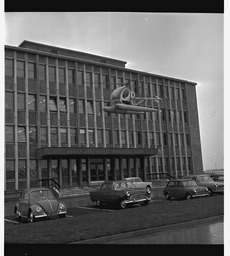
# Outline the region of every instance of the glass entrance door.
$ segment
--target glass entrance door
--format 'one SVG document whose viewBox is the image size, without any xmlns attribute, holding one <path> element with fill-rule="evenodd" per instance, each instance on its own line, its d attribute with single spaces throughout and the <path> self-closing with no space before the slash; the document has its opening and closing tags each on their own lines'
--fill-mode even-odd
<svg viewBox="0 0 230 256">
<path fill-rule="evenodd" d="M 90 171 L 91 181 L 101 181 L 105 180 L 105 174 L 103 168 L 103 159 L 90 159 Z"/>
</svg>

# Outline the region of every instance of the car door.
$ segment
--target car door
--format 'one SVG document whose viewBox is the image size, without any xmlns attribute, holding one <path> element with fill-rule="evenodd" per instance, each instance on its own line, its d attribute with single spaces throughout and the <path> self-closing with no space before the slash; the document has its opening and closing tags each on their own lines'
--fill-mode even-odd
<svg viewBox="0 0 230 256">
<path fill-rule="evenodd" d="M 141 179 L 139 178 L 135 178 L 133 184 L 134 182 L 135 187 L 138 188 L 144 188 L 145 186 L 145 185 Z"/>
</svg>

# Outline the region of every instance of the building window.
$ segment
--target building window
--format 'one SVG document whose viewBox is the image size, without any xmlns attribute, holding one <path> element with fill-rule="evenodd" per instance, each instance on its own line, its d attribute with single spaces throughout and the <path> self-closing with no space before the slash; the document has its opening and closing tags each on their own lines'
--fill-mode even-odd
<svg viewBox="0 0 230 256">
<path fill-rule="evenodd" d="M 140 131 L 136 131 L 136 141 L 137 145 L 141 145 L 141 132 Z"/>
<path fill-rule="evenodd" d="M 30 160 L 30 180 L 33 181 L 37 181 L 38 177 L 37 172 L 37 167 L 36 160 Z"/>
<path fill-rule="evenodd" d="M 72 113 L 76 113 L 76 103 L 75 99 L 69 99 L 69 112 Z"/>
<path fill-rule="evenodd" d="M 75 129 L 70 129 L 70 140 L 72 145 L 78 144 L 77 143 L 77 130 Z"/>
<path fill-rule="evenodd" d="M 187 112 L 184 111 L 184 122 L 187 123 L 188 121 L 188 117 Z"/>
<path fill-rule="evenodd" d="M 143 143 L 145 146 L 149 144 L 148 143 L 147 132 L 143 132 L 142 135 L 143 133 Z"/>
<path fill-rule="evenodd" d="M 102 75 L 102 80 L 103 88 L 108 89 L 109 89 L 108 76 L 106 75 Z"/>
<path fill-rule="evenodd" d="M 175 88 L 175 98 L 176 100 L 180 99 L 179 88 Z"/>
<path fill-rule="evenodd" d="M 111 88 L 109 89 L 114 90 L 116 89 L 116 78 L 117 77 L 113 76 L 111 78 L 111 85 L 110 83 Z"/>
<path fill-rule="evenodd" d="M 94 74 L 94 78 L 95 88 L 100 88 L 100 74 Z"/>
<path fill-rule="evenodd" d="M 15 164 L 15 161 L 13 160 L 7 160 L 6 163 L 6 181 L 14 181 L 15 179 L 15 166 L 14 168 Z"/>
<path fill-rule="evenodd" d="M 171 116 L 171 110 L 169 109 L 167 110 L 168 114 L 168 120 L 170 123 L 172 119 Z"/>
<path fill-rule="evenodd" d="M 190 138 L 189 134 L 186 134 L 186 142 L 187 146 L 190 146 Z"/>
<path fill-rule="evenodd" d="M 49 81 L 51 82 L 55 82 L 56 80 L 56 68 L 52 66 L 49 66 Z"/>
<path fill-rule="evenodd" d="M 166 109 L 161 109 L 160 112 L 161 117 L 161 121 L 166 121 L 165 110 Z"/>
<path fill-rule="evenodd" d="M 24 78 L 25 76 L 25 63 L 21 61 L 17 61 L 17 77 Z"/>
<path fill-rule="evenodd" d="M 167 133 L 163 133 L 163 141 L 164 145 L 168 145 Z"/>
<path fill-rule="evenodd" d="M 57 128 L 52 128 L 50 129 L 51 135 L 51 145 L 57 145 L 58 143 L 58 132 Z"/>
<path fill-rule="evenodd" d="M 79 86 L 83 86 L 84 82 L 83 75 L 83 71 L 77 71 L 77 83 Z"/>
<path fill-rule="evenodd" d="M 114 130 L 113 132 L 114 136 L 114 143 L 115 145 L 119 145 L 119 131 L 118 130 Z"/>
<path fill-rule="evenodd" d="M 93 115 L 94 114 L 93 109 L 93 102 L 91 101 L 87 101 L 87 112 L 88 114 Z"/>
<path fill-rule="evenodd" d="M 63 68 L 58 68 L 59 79 L 59 83 L 65 83 L 65 69 Z"/>
<path fill-rule="evenodd" d="M 134 145 L 134 143 L 133 132 L 131 131 L 129 131 L 129 145 Z"/>
<path fill-rule="evenodd" d="M 74 77 L 74 70 L 72 69 L 68 69 L 68 83 L 70 84 L 74 84 L 74 80 L 75 82 Z"/>
<path fill-rule="evenodd" d="M 97 130 L 97 132 L 98 144 L 103 144 L 103 130 Z"/>
<path fill-rule="evenodd" d="M 157 146 L 161 145 L 160 138 L 160 133 L 158 131 L 156 134 L 156 144 Z"/>
<path fill-rule="evenodd" d="M 164 96 L 165 98 L 169 98 L 168 86 L 165 86 L 164 89 Z"/>
<path fill-rule="evenodd" d="M 14 143 L 14 127 L 12 126 L 6 126 L 5 129 L 5 142 L 8 143 Z"/>
<path fill-rule="evenodd" d="M 184 146 L 184 135 L 182 134 L 180 134 L 180 140 L 181 146 Z"/>
<path fill-rule="evenodd" d="M 151 97 L 151 90 L 150 83 L 148 82 L 146 82 L 146 95 L 147 97 Z"/>
<path fill-rule="evenodd" d="M 37 141 L 37 131 L 36 127 L 29 127 L 29 142 L 32 143 L 36 143 Z"/>
<path fill-rule="evenodd" d="M 149 136 L 150 146 L 154 146 L 154 136 L 153 132 L 149 132 Z"/>
<path fill-rule="evenodd" d="M 86 144 L 86 133 L 85 129 L 80 129 L 80 143 L 82 144 Z"/>
<path fill-rule="evenodd" d="M 102 111 L 101 102 L 97 101 L 96 102 L 96 116 L 101 116 L 102 115 Z"/>
<path fill-rule="evenodd" d="M 26 131 L 25 127 L 18 127 L 17 132 L 18 130 L 18 142 L 26 142 Z"/>
<path fill-rule="evenodd" d="M 35 95 L 28 95 L 28 109 L 31 110 L 36 110 L 36 100 Z"/>
<path fill-rule="evenodd" d="M 49 107 L 50 111 L 57 111 L 57 105 L 56 98 L 52 97 L 50 97 L 49 103 Z"/>
<path fill-rule="evenodd" d="M 111 144 L 111 139 L 112 141 L 111 136 L 111 130 L 106 130 L 106 143 L 107 145 Z"/>
<path fill-rule="evenodd" d="M 31 79 L 35 79 L 36 77 L 36 71 L 35 66 L 36 68 L 35 63 L 28 63 L 28 78 Z"/>
<path fill-rule="evenodd" d="M 62 128 L 60 129 L 61 137 L 61 145 L 63 145 L 67 144 L 67 129 L 66 128 Z"/>
<path fill-rule="evenodd" d="M 87 87 L 91 87 L 92 85 L 92 73 L 86 72 L 86 85 Z"/>
<path fill-rule="evenodd" d="M 178 146 L 179 145 L 178 138 L 178 134 L 176 132 L 174 135 L 175 146 Z"/>
<path fill-rule="evenodd" d="M 93 129 L 89 129 L 88 131 L 89 139 L 89 144 L 95 144 L 95 140 L 94 131 Z"/>
<path fill-rule="evenodd" d="M 5 59 L 5 74 L 6 76 L 10 76 L 13 77 L 14 75 L 14 61 L 10 59 Z"/>
<path fill-rule="evenodd" d="M 125 131 L 121 131 L 121 141 L 122 145 L 126 145 L 127 141 L 126 143 L 126 132 Z"/>
<path fill-rule="evenodd" d="M 21 180 L 26 180 L 27 176 L 26 160 L 19 160 L 18 163 L 18 179 Z"/>
<path fill-rule="evenodd" d="M 5 108 L 8 109 L 14 109 L 14 93 L 8 92 L 6 92 L 5 95 Z"/>
<path fill-rule="evenodd" d="M 171 95 L 171 99 L 172 99 L 176 98 L 174 96 L 174 88 L 172 87 L 170 87 Z"/>
<path fill-rule="evenodd" d="M 80 114 L 84 114 L 85 113 L 85 109 L 84 100 L 79 100 L 79 112 Z"/>
<path fill-rule="evenodd" d="M 59 106 L 60 112 L 67 112 L 66 101 L 66 99 L 62 98 L 60 98 L 59 101 Z"/>
<path fill-rule="evenodd" d="M 39 65 L 39 79 L 42 80 L 46 80 L 46 66 L 44 65 Z"/>
<path fill-rule="evenodd" d="M 39 110 L 42 112 L 46 112 L 47 110 L 46 100 L 46 96 L 39 96 Z"/>
<path fill-rule="evenodd" d="M 25 110 L 25 94 L 17 94 L 17 106 L 18 110 Z"/>
<path fill-rule="evenodd" d="M 186 89 L 182 88 L 182 100 L 186 100 L 186 95 L 185 90 Z"/>
<path fill-rule="evenodd" d="M 41 127 L 40 130 L 40 140 L 42 145 L 45 144 L 47 144 L 48 139 L 47 132 L 47 128 L 45 127 Z"/>
</svg>

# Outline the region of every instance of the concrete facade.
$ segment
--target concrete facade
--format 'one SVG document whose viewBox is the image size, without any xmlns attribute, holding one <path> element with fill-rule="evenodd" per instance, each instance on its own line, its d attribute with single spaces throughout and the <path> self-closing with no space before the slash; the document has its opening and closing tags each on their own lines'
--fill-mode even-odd
<svg viewBox="0 0 230 256">
<path fill-rule="evenodd" d="M 196 83 L 184 80 L 128 69 L 124 61 L 28 41 L 23 41 L 18 47 L 12 46 L 5 46 L 5 161 L 5 191 L 13 191 L 36 186 L 38 178 L 53 178 L 63 187 L 72 187 L 89 185 L 94 182 L 105 180 L 119 179 L 130 176 L 140 176 L 144 181 L 150 178 L 149 174 L 162 172 L 167 173 L 175 177 L 180 177 L 184 175 L 203 172 L 198 113 L 196 95 Z M 142 97 L 159 96 L 162 100 L 158 103 L 149 100 L 148 107 L 158 108 L 155 113 L 135 114 L 130 115 L 118 114 L 109 114 L 103 111 L 103 107 L 110 104 L 110 94 L 114 89 L 128 83 L 136 95 Z"/>
</svg>

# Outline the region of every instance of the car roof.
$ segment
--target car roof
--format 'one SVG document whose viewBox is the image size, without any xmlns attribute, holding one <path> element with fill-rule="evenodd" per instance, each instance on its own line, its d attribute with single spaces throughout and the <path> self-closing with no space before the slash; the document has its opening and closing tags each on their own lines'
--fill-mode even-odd
<svg viewBox="0 0 230 256">
<path fill-rule="evenodd" d="M 140 177 L 135 176 L 131 177 L 123 178 L 127 180 L 136 178 L 140 179 Z"/>
<path fill-rule="evenodd" d="M 193 180 L 189 178 L 185 178 L 183 179 L 175 179 L 169 180 L 169 182 L 173 182 L 182 181 L 189 181 Z"/>
</svg>

